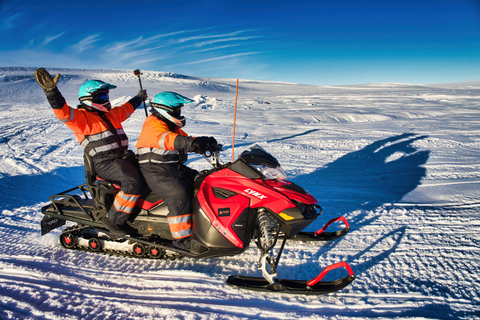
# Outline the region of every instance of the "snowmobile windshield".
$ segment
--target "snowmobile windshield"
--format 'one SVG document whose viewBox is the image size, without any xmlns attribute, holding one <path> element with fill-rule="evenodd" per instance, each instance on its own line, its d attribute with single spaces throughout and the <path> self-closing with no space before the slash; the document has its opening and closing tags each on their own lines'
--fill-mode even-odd
<svg viewBox="0 0 480 320">
<path fill-rule="evenodd" d="M 255 165 L 251 164 L 252 168 L 253 167 L 262 173 L 265 177 L 268 180 L 272 179 L 277 180 L 285 180 L 288 178 L 285 172 L 284 171 L 280 166 L 276 167 L 269 167 L 265 165 Z"/>
<path fill-rule="evenodd" d="M 243 152 L 239 157 L 257 170 L 264 175 L 266 179 L 271 179 L 282 180 L 287 179 L 287 176 L 281 167 L 277 159 L 267 152 L 261 147 L 256 145 Z"/>
</svg>

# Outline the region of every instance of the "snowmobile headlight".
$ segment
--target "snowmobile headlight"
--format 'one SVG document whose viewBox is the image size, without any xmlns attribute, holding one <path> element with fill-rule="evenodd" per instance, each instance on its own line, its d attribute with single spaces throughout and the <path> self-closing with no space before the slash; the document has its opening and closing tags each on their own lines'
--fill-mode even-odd
<svg viewBox="0 0 480 320">
<path fill-rule="evenodd" d="M 271 179 L 280 180 L 284 180 L 288 179 L 286 174 L 281 167 L 270 167 L 263 165 L 251 165 L 263 174 L 267 180 Z"/>
</svg>

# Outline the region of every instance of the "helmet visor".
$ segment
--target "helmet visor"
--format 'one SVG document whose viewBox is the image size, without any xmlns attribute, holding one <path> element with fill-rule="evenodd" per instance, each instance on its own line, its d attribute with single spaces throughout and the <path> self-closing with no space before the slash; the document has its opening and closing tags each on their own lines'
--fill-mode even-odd
<svg viewBox="0 0 480 320">
<path fill-rule="evenodd" d="M 173 115 L 175 117 L 180 117 L 181 115 L 181 111 L 182 107 L 180 106 L 181 107 L 177 107 L 173 108 L 172 116 Z"/>
<path fill-rule="evenodd" d="M 109 95 L 108 91 L 98 91 L 92 94 L 92 102 L 94 103 L 101 104 L 105 103 L 109 101 Z"/>
</svg>

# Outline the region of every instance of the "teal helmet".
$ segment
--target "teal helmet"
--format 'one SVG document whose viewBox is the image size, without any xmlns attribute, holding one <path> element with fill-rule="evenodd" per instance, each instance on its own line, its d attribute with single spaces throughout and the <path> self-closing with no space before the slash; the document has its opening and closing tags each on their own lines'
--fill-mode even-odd
<svg viewBox="0 0 480 320">
<path fill-rule="evenodd" d="M 111 107 L 108 94 L 110 89 L 116 88 L 116 85 L 109 84 L 100 80 L 89 80 L 82 85 L 79 90 L 79 99 L 82 105 L 87 107 L 87 109 L 95 109 L 104 112 L 110 111 Z"/>
<path fill-rule="evenodd" d="M 154 96 L 154 97 L 150 102 L 151 112 L 158 117 L 159 115 L 165 119 L 173 123 L 179 127 L 183 127 L 186 122 L 185 117 L 181 116 L 181 108 L 186 104 L 195 101 L 184 96 L 174 92 L 162 92 Z"/>
</svg>

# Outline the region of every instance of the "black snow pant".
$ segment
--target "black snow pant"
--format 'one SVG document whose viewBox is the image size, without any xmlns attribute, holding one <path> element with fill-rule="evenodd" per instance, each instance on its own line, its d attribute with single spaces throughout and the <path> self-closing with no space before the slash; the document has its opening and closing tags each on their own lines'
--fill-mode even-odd
<svg viewBox="0 0 480 320">
<path fill-rule="evenodd" d="M 101 178 L 120 186 L 120 190 L 115 197 L 114 202 L 107 215 L 108 219 L 118 225 L 122 225 L 125 224 L 133 210 L 138 199 L 142 192 L 142 181 L 136 163 L 136 159 L 132 157 L 133 158 L 118 158 L 105 160 L 98 162 L 94 161 L 94 164 L 97 175 Z"/>
<path fill-rule="evenodd" d="M 149 162 L 140 164 L 140 169 L 150 189 L 163 199 L 169 210 L 167 217 L 171 234 L 174 239 L 188 238 L 191 234 L 192 218 L 192 210 L 193 186 L 194 178 L 199 172 L 184 165 L 178 164 L 158 164 Z"/>
</svg>

